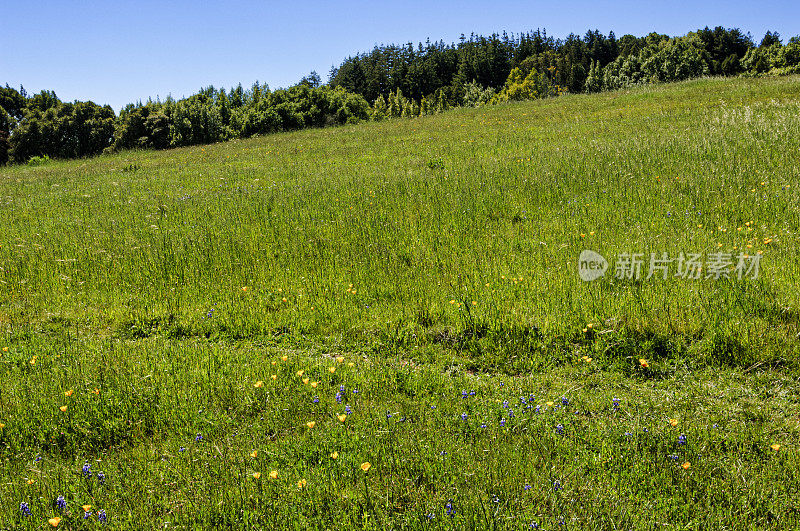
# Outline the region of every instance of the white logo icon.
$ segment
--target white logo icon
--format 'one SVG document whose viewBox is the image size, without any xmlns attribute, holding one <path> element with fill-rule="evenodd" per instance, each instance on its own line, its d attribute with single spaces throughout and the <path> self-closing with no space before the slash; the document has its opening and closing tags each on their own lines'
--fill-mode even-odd
<svg viewBox="0 0 800 531">
<path fill-rule="evenodd" d="M 609 267 L 607 260 L 601 255 L 594 251 L 590 250 L 583 250 L 579 257 L 578 266 L 580 278 L 584 281 L 592 281 L 603 276 Z"/>
</svg>

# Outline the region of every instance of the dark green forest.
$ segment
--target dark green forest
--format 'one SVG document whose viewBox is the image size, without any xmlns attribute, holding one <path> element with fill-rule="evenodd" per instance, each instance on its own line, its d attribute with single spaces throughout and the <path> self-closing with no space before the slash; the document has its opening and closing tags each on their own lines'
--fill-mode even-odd
<svg viewBox="0 0 800 531">
<path fill-rule="evenodd" d="M 475 106 L 568 94 L 620 89 L 643 84 L 670 82 L 703 76 L 776 75 L 800 73 L 800 37 L 792 37 L 785 45 L 778 33 L 768 32 L 758 43 L 738 29 L 706 28 L 678 37 L 652 33 L 644 37 L 605 35 L 596 30 L 558 40 L 539 30 L 518 35 L 462 36 L 458 43 L 428 42 L 424 44 L 386 45 L 348 58 L 330 72 L 326 85 L 315 71 L 290 88 L 273 90 L 257 83 L 248 89 L 238 86 L 229 90 L 208 87 L 184 99 L 128 104 L 117 116 L 111 107 L 88 101 L 62 102 L 52 90 L 29 95 L 24 88 L 0 87 L 0 164 L 17 163 L 37 164 L 50 158 L 80 158 L 104 152 L 135 148 L 158 149 L 208 143 L 283 131 L 437 113 L 456 106 Z"/>
</svg>

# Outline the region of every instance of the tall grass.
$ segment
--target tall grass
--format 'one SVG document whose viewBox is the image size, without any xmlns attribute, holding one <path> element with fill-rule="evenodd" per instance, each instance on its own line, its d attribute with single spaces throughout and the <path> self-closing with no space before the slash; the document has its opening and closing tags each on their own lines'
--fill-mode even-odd
<svg viewBox="0 0 800 531">
<path fill-rule="evenodd" d="M 441 115 L 286 134 L 161 152 L 129 152 L 90 159 L 0 170 L 0 322 L 5 350 L 0 357 L 1 526 L 36 528 L 58 513 L 72 527 L 101 525 L 95 511 L 107 508 L 110 525 L 133 528 L 213 526 L 323 528 L 451 527 L 518 528 L 534 522 L 545 527 L 604 528 L 792 526 L 797 524 L 797 444 L 798 305 L 798 208 L 800 173 L 800 77 L 776 79 L 711 79 L 589 96 L 570 96 L 483 109 L 458 109 Z M 612 259 L 620 253 L 761 252 L 761 272 L 758 279 L 579 280 L 577 258 L 587 248 Z M 80 474 L 85 461 L 107 474 L 103 485 Z M 51 505 L 59 494 L 68 500 L 66 511 Z M 31 518 L 18 511 L 23 500 L 32 507 Z M 86 521 L 80 505 L 93 505 Z"/>
</svg>

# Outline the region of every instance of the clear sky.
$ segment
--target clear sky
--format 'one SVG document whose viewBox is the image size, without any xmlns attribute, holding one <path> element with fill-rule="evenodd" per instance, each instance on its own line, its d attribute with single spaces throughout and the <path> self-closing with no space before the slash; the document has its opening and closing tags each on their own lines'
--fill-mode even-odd
<svg viewBox="0 0 800 531">
<path fill-rule="evenodd" d="M 380 44 L 433 41 L 456 42 L 461 34 L 517 33 L 541 28 L 557 38 L 595 28 L 606 34 L 612 29 L 618 37 L 628 33 L 640 36 L 653 31 L 677 36 L 707 26 L 739 27 L 758 42 L 767 30 L 778 31 L 785 41 L 800 33 L 800 1 L 695 0 L 691 1 L 526 1 L 397 1 L 389 2 L 352 0 L 295 2 L 146 0 L 136 2 L 84 0 L 47 2 L 0 0 L 0 84 L 18 87 L 21 83 L 30 94 L 45 89 L 54 90 L 63 101 L 88 100 L 111 105 L 117 111 L 127 103 L 170 95 L 176 98 L 193 94 L 204 86 L 231 87 L 241 82 L 247 88 L 256 80 L 275 88 L 292 85 L 314 69 L 327 81 L 329 69 L 350 55 L 370 50 Z"/>
</svg>

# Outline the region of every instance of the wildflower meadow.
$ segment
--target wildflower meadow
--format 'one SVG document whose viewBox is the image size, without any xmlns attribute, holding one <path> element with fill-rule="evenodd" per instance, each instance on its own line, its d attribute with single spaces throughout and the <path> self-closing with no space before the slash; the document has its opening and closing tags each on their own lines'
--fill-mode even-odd
<svg viewBox="0 0 800 531">
<path fill-rule="evenodd" d="M 712 78 L 589 95 L 576 95 L 290 133 L 161 151 L 127 151 L 90 158 L 0 169 L 0 529 L 794 529 L 800 527 L 800 240 L 800 76 L 776 78 Z M 642 253 L 642 276 L 618 274 L 614 266 L 591 282 L 579 276 L 579 255 L 586 249 L 610 259 Z M 694 255 L 730 257 L 714 277 L 702 265 L 694 278 L 663 269 L 648 277 L 651 257 Z M 736 256 L 759 257 L 759 274 L 735 275 Z"/>
</svg>

